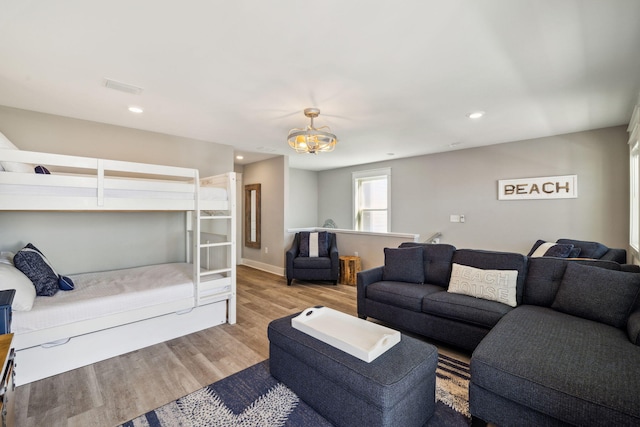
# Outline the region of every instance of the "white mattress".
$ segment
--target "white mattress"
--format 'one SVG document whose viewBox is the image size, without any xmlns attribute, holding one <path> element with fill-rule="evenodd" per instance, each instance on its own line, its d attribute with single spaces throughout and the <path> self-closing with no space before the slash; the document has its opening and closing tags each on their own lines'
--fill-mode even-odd
<svg viewBox="0 0 640 427">
<path fill-rule="evenodd" d="M 12 332 L 19 334 L 64 325 L 79 321 L 106 316 L 187 298 L 194 298 L 194 288 L 192 279 L 193 265 L 185 263 L 172 263 L 103 272 L 87 273 L 71 276 L 75 285 L 75 291 L 60 291 L 51 297 L 36 297 L 32 310 L 25 312 L 12 312 Z"/>
</svg>

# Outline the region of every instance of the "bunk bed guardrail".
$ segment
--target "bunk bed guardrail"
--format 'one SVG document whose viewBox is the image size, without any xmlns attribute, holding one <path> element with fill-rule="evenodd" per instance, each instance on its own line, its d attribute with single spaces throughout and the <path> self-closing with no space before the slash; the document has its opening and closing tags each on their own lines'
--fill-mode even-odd
<svg viewBox="0 0 640 427">
<path fill-rule="evenodd" d="M 51 170 L 51 175 L 0 171 L 0 211 L 183 211 L 187 213 L 187 261 L 193 263 L 194 304 L 169 305 L 165 310 L 160 307 L 115 315 L 108 318 L 88 320 L 68 327 L 53 328 L 16 337 L 19 344 L 17 349 L 21 365 L 29 374 L 21 374 L 23 384 L 120 354 L 226 322 L 236 323 L 236 258 L 235 253 L 236 189 L 235 172 L 200 179 L 198 169 L 27 151 L 0 149 L 0 160 L 45 166 Z M 223 251 L 218 256 L 224 264 L 210 266 L 207 259 L 205 269 L 201 268 L 201 251 L 207 252 L 217 250 Z M 224 189 L 224 195 L 205 200 L 204 190 Z M 201 241 L 201 233 L 212 233 L 216 241 Z M 46 344 L 59 339 L 68 343 L 47 349 Z M 46 366 L 39 362 L 45 358 L 50 360 L 52 356 L 60 362 Z"/>
<path fill-rule="evenodd" d="M 0 149 L 0 159 L 32 165 L 42 165 L 53 170 L 51 175 L 12 172 L 0 173 L 0 184 L 2 188 L 0 195 L 0 209 L 25 210 L 68 210 L 72 209 L 89 210 L 193 210 L 194 197 L 197 197 L 199 176 L 197 169 L 113 160 L 34 152 Z M 46 203 L 42 203 L 41 197 L 45 198 Z M 57 194 L 50 193 L 56 188 Z M 212 184 L 223 185 L 219 181 Z"/>
</svg>

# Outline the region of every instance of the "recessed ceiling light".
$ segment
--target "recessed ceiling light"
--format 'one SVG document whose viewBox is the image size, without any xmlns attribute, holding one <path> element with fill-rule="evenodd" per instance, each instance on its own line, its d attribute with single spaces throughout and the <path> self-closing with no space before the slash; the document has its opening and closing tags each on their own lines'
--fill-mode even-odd
<svg viewBox="0 0 640 427">
<path fill-rule="evenodd" d="M 238 160 L 242 160 L 245 158 L 241 155 L 237 155 L 236 158 Z"/>
<path fill-rule="evenodd" d="M 133 113 L 139 114 L 143 113 L 144 109 L 138 106 L 129 106 L 128 110 Z"/>
<path fill-rule="evenodd" d="M 483 111 L 475 111 L 477 112 L 473 112 L 469 114 L 468 113 L 468 117 L 472 119 L 478 119 L 484 116 L 485 114 L 485 112 Z"/>
</svg>

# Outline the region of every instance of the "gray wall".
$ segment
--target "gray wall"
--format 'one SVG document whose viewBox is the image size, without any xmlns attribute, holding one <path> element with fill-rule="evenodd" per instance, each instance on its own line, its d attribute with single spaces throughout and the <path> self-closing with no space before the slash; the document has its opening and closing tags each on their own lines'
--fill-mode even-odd
<svg viewBox="0 0 640 427">
<path fill-rule="evenodd" d="M 183 261 L 185 257 L 184 213 L 102 213 L 0 212 L 0 250 L 18 251 L 24 244 L 31 242 L 44 252 L 59 272 L 65 274 L 104 270 L 164 262 Z M 233 171 L 233 150 L 230 146 L 87 121 L 33 112 L 0 106 L 0 131 L 21 149 L 28 150 L 195 168 L 199 169 L 201 177 Z"/>
<path fill-rule="evenodd" d="M 391 167 L 392 232 L 420 233 L 423 239 L 438 231 L 443 233 L 441 241 L 462 248 L 476 248 L 527 253 L 537 239 L 554 240 L 562 237 L 599 241 L 611 247 L 628 248 L 628 153 L 626 128 L 622 126 L 597 130 L 389 161 L 319 172 L 318 218 L 334 218 L 339 228 L 352 228 L 352 206 L 351 171 Z M 497 201 L 497 181 L 503 179 L 567 175 L 578 175 L 579 198 L 575 199 L 504 201 Z M 450 223 L 450 214 L 465 214 L 466 223 Z"/>
<path fill-rule="evenodd" d="M 290 168 L 289 173 L 289 200 L 286 228 L 301 228 L 315 226 L 323 226 L 324 219 L 319 220 L 318 215 L 318 172 Z"/>
<path fill-rule="evenodd" d="M 0 131 L 19 148 L 23 150 L 92 157 L 185 167 L 199 169 L 200 176 L 207 176 L 225 173 L 233 170 L 233 150 L 231 146 L 152 132 L 69 118 L 0 106 Z"/>
<path fill-rule="evenodd" d="M 261 248 L 257 249 L 245 247 L 243 238 L 243 262 L 249 265 L 277 273 L 281 273 L 284 261 L 285 208 L 288 198 L 288 194 L 285 190 L 289 173 L 288 158 L 284 156 L 280 156 L 246 165 L 243 169 L 243 185 L 261 184 Z"/>
</svg>

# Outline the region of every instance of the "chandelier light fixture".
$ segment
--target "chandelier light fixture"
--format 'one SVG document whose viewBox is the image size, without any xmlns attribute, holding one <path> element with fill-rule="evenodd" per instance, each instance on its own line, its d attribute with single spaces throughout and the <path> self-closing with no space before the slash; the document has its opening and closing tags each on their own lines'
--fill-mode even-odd
<svg viewBox="0 0 640 427">
<path fill-rule="evenodd" d="M 317 154 L 323 152 L 329 152 L 333 151 L 337 142 L 337 137 L 331 133 L 329 127 L 325 126 L 318 128 L 314 128 L 314 119 L 320 115 L 320 110 L 316 108 L 305 108 L 304 115 L 310 118 L 310 125 L 302 129 L 295 128 L 290 131 L 288 135 L 288 144 L 298 153 L 306 153 Z"/>
</svg>

